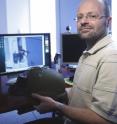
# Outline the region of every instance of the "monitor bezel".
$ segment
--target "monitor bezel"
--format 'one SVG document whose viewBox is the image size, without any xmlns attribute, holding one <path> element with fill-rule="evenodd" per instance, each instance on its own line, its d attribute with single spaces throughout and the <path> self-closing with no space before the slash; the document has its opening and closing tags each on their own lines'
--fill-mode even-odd
<svg viewBox="0 0 117 124">
<path fill-rule="evenodd" d="M 5 34 L 0 34 L 0 37 L 4 37 L 7 36 L 5 37 L 10 36 L 33 36 L 40 35 L 44 35 L 44 39 L 46 35 L 48 36 L 49 44 L 49 54 L 48 65 L 44 65 L 46 66 L 50 68 L 51 68 L 51 42 L 50 33 L 9 33 L 7 34 L 3 33 Z M 4 72 L 0 72 L 0 75 L 6 75 L 10 74 L 21 73 L 26 71 L 30 68 L 32 67 L 30 66 L 31 67 L 22 68 L 22 69 L 14 71 Z"/>
</svg>

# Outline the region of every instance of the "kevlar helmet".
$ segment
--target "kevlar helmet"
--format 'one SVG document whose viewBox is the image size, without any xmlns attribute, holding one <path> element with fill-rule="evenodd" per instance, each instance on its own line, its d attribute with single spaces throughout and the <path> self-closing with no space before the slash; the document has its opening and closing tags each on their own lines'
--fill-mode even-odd
<svg viewBox="0 0 117 124">
<path fill-rule="evenodd" d="M 9 88 L 9 92 L 11 95 L 20 96 L 31 96 L 33 92 L 34 93 L 38 93 L 38 94 L 51 97 L 56 100 L 62 102 L 67 103 L 68 101 L 67 92 L 66 94 L 65 87 L 65 83 L 62 75 L 54 70 L 52 69 L 36 67 L 33 67 L 26 71 L 26 76 L 24 77 L 20 76 L 18 77 L 16 82 L 15 84 L 10 86 Z"/>
<path fill-rule="evenodd" d="M 49 96 L 56 99 L 58 97 L 65 93 L 65 83 L 62 75 L 54 70 L 53 69 L 43 68 L 38 67 L 34 67 L 30 69 L 29 70 L 27 74 L 27 87 L 29 94 L 36 93 L 41 94 L 39 95 Z"/>
</svg>

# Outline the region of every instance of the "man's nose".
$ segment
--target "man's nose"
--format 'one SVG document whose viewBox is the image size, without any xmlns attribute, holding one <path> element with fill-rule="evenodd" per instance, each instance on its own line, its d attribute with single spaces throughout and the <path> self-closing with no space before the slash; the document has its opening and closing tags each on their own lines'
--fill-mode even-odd
<svg viewBox="0 0 117 124">
<path fill-rule="evenodd" d="M 85 15 L 80 21 L 81 24 L 88 23 L 89 23 L 89 20 Z"/>
</svg>

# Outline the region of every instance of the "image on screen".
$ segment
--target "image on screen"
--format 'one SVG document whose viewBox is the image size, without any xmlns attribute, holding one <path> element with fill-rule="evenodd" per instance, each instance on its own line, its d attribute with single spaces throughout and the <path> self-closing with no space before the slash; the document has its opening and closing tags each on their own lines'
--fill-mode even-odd
<svg viewBox="0 0 117 124">
<path fill-rule="evenodd" d="M 39 66 L 49 66 L 51 60 L 50 55 L 50 34 L 46 34 L 46 33 L 44 34 L 19 34 L 0 35 L 0 59 L 1 57 L 0 64 L 0 73 L 9 72 L 19 71 L 27 69 L 30 67 Z"/>
</svg>

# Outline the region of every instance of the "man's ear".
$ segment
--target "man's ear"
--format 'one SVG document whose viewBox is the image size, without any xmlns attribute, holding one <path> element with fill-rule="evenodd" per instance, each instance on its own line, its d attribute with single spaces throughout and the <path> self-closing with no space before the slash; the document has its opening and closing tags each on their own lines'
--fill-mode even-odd
<svg viewBox="0 0 117 124">
<path fill-rule="evenodd" d="M 110 29 L 111 27 L 112 17 L 108 17 L 107 19 L 107 23 L 106 23 L 108 28 Z"/>
</svg>

